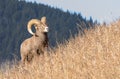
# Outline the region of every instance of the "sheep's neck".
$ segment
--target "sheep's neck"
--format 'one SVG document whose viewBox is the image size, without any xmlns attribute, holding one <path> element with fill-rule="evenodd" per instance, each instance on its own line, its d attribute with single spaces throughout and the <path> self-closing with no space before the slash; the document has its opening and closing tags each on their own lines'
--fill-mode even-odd
<svg viewBox="0 0 120 79">
<path fill-rule="evenodd" d="M 39 34 L 40 35 L 36 34 L 35 33 L 34 39 L 35 37 L 35 41 L 43 41 L 45 38 L 45 34 L 43 33 Z M 39 39 L 41 40 L 38 40 Z"/>
</svg>

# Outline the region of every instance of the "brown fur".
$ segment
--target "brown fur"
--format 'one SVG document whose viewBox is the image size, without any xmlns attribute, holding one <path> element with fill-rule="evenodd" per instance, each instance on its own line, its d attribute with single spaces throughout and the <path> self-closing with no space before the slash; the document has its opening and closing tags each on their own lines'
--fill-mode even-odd
<svg viewBox="0 0 120 79">
<path fill-rule="evenodd" d="M 37 55 L 44 54 L 44 50 L 46 46 L 47 48 L 48 44 L 48 39 L 47 32 L 44 32 L 45 27 L 47 27 L 46 23 L 40 21 L 40 24 L 39 22 L 36 26 L 35 24 L 36 30 L 36 34 L 35 32 L 33 36 L 29 38 L 24 41 L 23 42 L 21 45 L 20 51 L 21 53 L 21 60 L 24 64 L 26 60 L 28 62 L 32 61 L 33 57 L 35 57 Z"/>
</svg>

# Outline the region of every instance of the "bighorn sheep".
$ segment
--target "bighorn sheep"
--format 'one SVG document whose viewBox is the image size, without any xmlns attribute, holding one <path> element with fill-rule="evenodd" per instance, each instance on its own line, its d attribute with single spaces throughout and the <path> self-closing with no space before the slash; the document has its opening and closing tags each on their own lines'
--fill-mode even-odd
<svg viewBox="0 0 120 79">
<path fill-rule="evenodd" d="M 48 27 L 46 23 L 46 17 L 42 17 L 41 20 L 35 19 L 30 20 L 28 23 L 27 28 L 29 33 L 33 35 L 33 36 L 29 38 L 24 41 L 23 42 L 21 45 L 20 51 L 21 55 L 21 61 L 24 63 L 27 59 L 27 61 L 31 61 L 34 56 L 40 54 L 40 53 L 44 53 L 45 46 L 46 48 L 48 45 L 48 39 L 47 35 L 48 31 Z M 36 31 L 35 33 L 32 32 L 31 27 L 34 26 Z"/>
</svg>

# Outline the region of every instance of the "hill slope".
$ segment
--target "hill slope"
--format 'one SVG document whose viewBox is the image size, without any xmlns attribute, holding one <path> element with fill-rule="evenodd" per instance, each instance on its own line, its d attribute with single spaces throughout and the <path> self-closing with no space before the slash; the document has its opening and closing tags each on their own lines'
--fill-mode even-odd
<svg viewBox="0 0 120 79">
<path fill-rule="evenodd" d="M 52 54 L 48 55 L 46 53 L 44 57 L 40 57 L 38 61 L 37 61 L 30 65 L 32 66 L 21 67 L 21 66 L 14 67 L 11 69 L 7 68 L 9 69 L 4 73 L 1 72 L 0 74 L 0 78 L 2 79 L 6 78 L 13 79 L 13 78 L 18 79 L 59 79 L 120 79 L 120 21 L 117 21 L 117 22 L 107 26 L 109 26 L 110 27 L 104 26 L 102 25 L 90 30 L 86 31 L 86 35 L 81 37 L 79 35 L 74 38 L 72 38 L 63 45 L 58 45 L 58 46 L 55 50 L 51 50 Z"/>
<path fill-rule="evenodd" d="M 21 42 L 27 38 L 31 36 L 27 31 L 26 26 L 28 21 L 31 19 L 35 18 L 39 19 L 43 16 L 46 16 L 47 18 L 47 22 L 50 30 L 49 33 L 49 40 L 50 46 L 56 46 L 56 41 L 59 42 L 64 42 L 65 39 L 69 39 L 70 35 L 72 34 L 73 36 L 77 34 L 78 33 L 78 29 L 77 28 L 76 23 L 84 24 L 85 25 L 81 27 L 87 28 L 85 27 L 90 27 L 90 25 L 93 25 L 92 17 L 91 19 L 87 21 L 86 19 L 81 16 L 81 14 L 77 14 L 75 13 L 73 14 L 68 11 L 69 12 L 64 12 L 61 10 L 56 8 L 52 8 L 48 6 L 46 6 L 42 4 L 33 3 L 29 2 L 25 2 L 24 0 L 0 0 L 0 61 L 3 61 L 3 59 L 13 59 L 13 55 L 19 56 L 17 57 L 20 58 L 19 54 L 19 50 Z"/>
</svg>

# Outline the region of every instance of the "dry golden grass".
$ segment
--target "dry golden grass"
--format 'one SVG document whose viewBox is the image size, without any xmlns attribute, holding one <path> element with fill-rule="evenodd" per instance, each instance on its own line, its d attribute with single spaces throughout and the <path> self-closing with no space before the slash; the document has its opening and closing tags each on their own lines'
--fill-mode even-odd
<svg viewBox="0 0 120 79">
<path fill-rule="evenodd" d="M 66 44 L 62 45 L 58 45 L 58 46 L 55 50 L 51 50 L 50 53 L 52 54 L 48 55 L 46 53 L 44 57 L 41 57 L 30 65 L 22 67 L 23 66 L 13 66 L 12 68 L 6 67 L 6 72 L 0 72 L 0 79 L 120 79 L 120 21 L 115 22 L 117 23 L 112 23 L 111 25 L 103 26 L 94 27 L 96 28 L 87 31 L 85 36 L 81 37 L 79 35 L 74 38 L 75 39 L 72 38 L 68 41 L 66 41 Z"/>
</svg>

